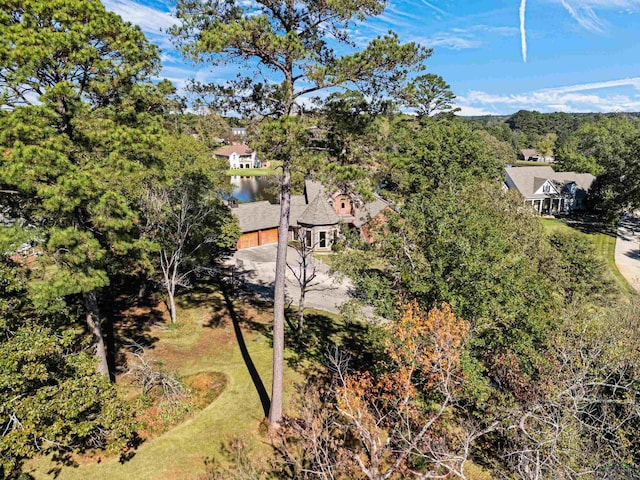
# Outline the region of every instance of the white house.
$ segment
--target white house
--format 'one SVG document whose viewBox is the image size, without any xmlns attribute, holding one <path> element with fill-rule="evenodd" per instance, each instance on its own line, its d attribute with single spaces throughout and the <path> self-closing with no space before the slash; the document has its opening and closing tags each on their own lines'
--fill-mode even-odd
<svg viewBox="0 0 640 480">
<path fill-rule="evenodd" d="M 220 149 L 215 152 L 216 157 L 228 159 L 230 169 L 238 169 L 261 168 L 262 163 L 257 156 L 256 152 L 245 145 L 231 145 Z"/>
<path fill-rule="evenodd" d="M 585 173 L 565 172 L 555 172 L 551 166 L 533 166 L 531 167 L 514 167 L 506 169 L 505 180 L 506 187 L 517 191 L 523 196 L 525 203 L 529 204 L 541 214 L 564 214 L 574 210 L 580 210 L 584 208 L 584 201 L 595 178 L 592 174 Z"/>
</svg>

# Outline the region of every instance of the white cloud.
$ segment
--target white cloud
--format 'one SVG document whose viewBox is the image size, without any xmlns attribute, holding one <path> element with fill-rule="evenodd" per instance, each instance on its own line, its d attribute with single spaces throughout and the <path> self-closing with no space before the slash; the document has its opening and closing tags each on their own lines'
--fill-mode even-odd
<svg viewBox="0 0 640 480">
<path fill-rule="evenodd" d="M 481 107 L 476 107 L 465 105 L 457 105 L 456 106 L 461 109 L 457 113 L 457 115 L 466 116 L 475 116 L 494 115 L 498 113 L 494 110 L 491 111 Z"/>
<path fill-rule="evenodd" d="M 517 30 L 512 27 L 502 26 L 474 25 L 464 28 L 453 28 L 445 32 L 440 32 L 428 37 L 420 37 L 409 35 L 407 39 L 424 45 L 430 47 L 441 47 L 456 50 L 471 49 L 480 48 L 492 38 L 498 36 L 502 37 L 511 36 L 517 33 Z"/>
<path fill-rule="evenodd" d="M 450 15 L 447 12 L 440 8 L 436 6 L 432 3 L 425 0 L 421 0 L 422 4 L 423 4 L 440 14 L 444 16 Z"/>
<path fill-rule="evenodd" d="M 574 2 L 570 0 L 561 0 L 561 3 L 570 15 L 585 29 L 595 32 L 601 32 L 604 30 L 605 24 L 595 13 L 592 7 L 582 4 L 578 5 L 574 5 Z"/>
<path fill-rule="evenodd" d="M 602 89 L 624 86 L 631 86 L 640 91 L 640 77 L 632 77 L 630 78 L 602 82 L 598 82 L 561 87 L 545 89 L 546 91 L 563 92 L 571 92 Z"/>
<path fill-rule="evenodd" d="M 109 10 L 119 15 L 125 20 L 139 26 L 146 33 L 153 33 L 157 34 L 165 31 L 173 25 L 177 23 L 177 19 L 166 13 L 130 0 L 103 0 L 104 6 Z"/>
<path fill-rule="evenodd" d="M 622 11 L 632 13 L 640 11 L 640 0 L 553 0 L 559 2 L 577 23 L 584 28 L 590 31 L 598 33 L 604 31 L 607 25 L 605 21 L 600 18 L 596 12 L 599 10 L 611 10 Z"/>
<path fill-rule="evenodd" d="M 464 112 L 472 109 L 483 110 L 491 109 L 496 113 L 509 113 L 521 109 L 533 109 L 547 112 L 551 111 L 594 112 L 629 111 L 640 111 L 640 77 L 635 77 L 604 82 L 598 82 L 543 89 L 517 94 L 496 94 L 475 90 L 469 91 L 467 95 L 458 97 L 458 106 L 462 107 Z M 631 93 L 628 87 L 632 87 Z"/>
<path fill-rule="evenodd" d="M 425 39 L 421 42 L 430 47 L 435 47 L 440 46 L 456 50 L 476 48 L 480 47 L 482 43 L 478 40 L 473 38 L 465 38 L 464 36 L 447 33 L 441 33 Z"/>
</svg>

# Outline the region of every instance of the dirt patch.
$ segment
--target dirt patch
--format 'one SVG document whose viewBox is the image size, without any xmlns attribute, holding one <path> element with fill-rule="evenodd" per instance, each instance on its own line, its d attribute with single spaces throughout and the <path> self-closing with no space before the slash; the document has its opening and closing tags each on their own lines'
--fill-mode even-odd
<svg viewBox="0 0 640 480">
<path fill-rule="evenodd" d="M 192 389 L 192 401 L 197 408 L 201 409 L 206 407 L 221 395 L 228 385 L 228 379 L 225 374 L 218 372 L 200 372 L 200 373 L 186 377 L 182 380 Z"/>
</svg>

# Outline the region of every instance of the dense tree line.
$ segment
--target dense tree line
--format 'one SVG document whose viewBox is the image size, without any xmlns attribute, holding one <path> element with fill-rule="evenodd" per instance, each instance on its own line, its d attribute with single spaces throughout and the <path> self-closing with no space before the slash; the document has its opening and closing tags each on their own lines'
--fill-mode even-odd
<svg viewBox="0 0 640 480">
<path fill-rule="evenodd" d="M 289 419 L 281 442 L 287 472 L 295 478 L 393 478 L 394 474 L 409 478 L 497 476 L 524 478 L 597 478 L 619 464 L 631 468 L 638 463 L 636 433 L 639 365 L 632 343 L 638 340 L 635 305 L 618 304 L 622 296 L 587 242 L 573 235 L 546 234 L 538 217 L 513 194 L 500 189 L 501 166 L 481 135 L 459 120 L 413 120 L 400 116 L 388 126 L 384 148 L 390 161 L 377 171 L 385 186 L 384 194 L 396 201 L 371 246 L 352 237 L 333 265 L 354 280 L 360 301 L 374 305 L 379 315 L 390 323 L 373 328 L 380 343 L 376 360 L 362 368 L 335 354 L 329 358 L 329 376 L 306 386 L 300 412 Z"/>
</svg>

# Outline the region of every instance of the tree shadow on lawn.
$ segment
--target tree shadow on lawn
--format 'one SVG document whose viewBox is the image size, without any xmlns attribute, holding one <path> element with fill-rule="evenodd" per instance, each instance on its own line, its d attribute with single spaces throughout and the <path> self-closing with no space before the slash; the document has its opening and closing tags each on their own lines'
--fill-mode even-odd
<svg viewBox="0 0 640 480">
<path fill-rule="evenodd" d="M 132 284 L 121 285 L 117 290 L 114 297 L 101 303 L 103 317 L 107 320 L 103 324 L 111 380 L 115 382 L 115 374 L 122 373 L 126 362 L 126 353 L 134 347 L 141 346 L 145 348 L 152 348 L 159 339 L 151 334 L 151 328 L 155 325 L 164 321 L 163 311 L 157 308 L 157 302 L 149 295 L 138 296 L 137 284 Z"/>
<path fill-rule="evenodd" d="M 614 237 L 617 235 L 616 226 L 607 220 L 604 216 L 600 215 L 585 213 L 576 213 L 563 217 L 557 217 L 555 218 L 572 228 L 586 234 L 603 234 Z"/>
<path fill-rule="evenodd" d="M 312 311 L 305 314 L 305 328 L 301 336 L 290 322 L 287 326 L 286 337 L 286 345 L 291 353 L 286 359 L 290 367 L 307 375 L 318 375 L 326 371 L 325 367 L 335 346 L 339 349 L 342 356 L 346 355 L 349 359 L 349 365 L 351 369 L 358 370 L 375 364 L 380 356 L 379 342 L 375 341 L 375 327 L 358 322 L 344 322 L 335 315 L 326 314 L 320 311 Z M 289 311 L 286 316 L 297 318 L 297 314 Z"/>
<path fill-rule="evenodd" d="M 348 356 L 350 367 L 354 369 L 372 366 L 381 356 L 380 342 L 375 341 L 376 327 L 358 322 L 344 322 L 339 315 L 327 313 L 317 310 L 308 310 L 305 314 L 305 328 L 302 334 L 297 333 L 297 307 L 286 309 L 285 314 L 285 359 L 289 367 L 307 376 L 323 374 L 326 370 L 327 361 L 333 347 L 338 347 L 341 353 Z M 269 345 L 273 347 L 272 324 L 258 322 L 248 318 L 244 318 L 243 323 L 246 327 L 268 339 Z M 243 302 L 258 306 L 272 310 L 273 305 L 244 292 L 239 297 Z"/>
<path fill-rule="evenodd" d="M 234 331 L 243 359 L 251 377 L 261 402 L 265 417 L 268 417 L 270 406 L 270 398 L 266 389 L 251 357 L 246 345 L 242 331 L 240 326 L 240 322 L 247 323 L 246 319 L 242 313 L 236 310 L 230 295 L 226 288 L 222 285 L 222 291 L 224 298 L 226 307 L 232 320 Z"/>
<path fill-rule="evenodd" d="M 227 308 L 220 282 L 213 278 L 209 277 L 204 277 L 199 279 L 196 287 L 181 292 L 176 301 L 181 308 L 187 310 L 192 309 L 205 308 L 210 311 L 206 313 L 211 318 L 202 322 L 202 326 L 216 328 L 224 325 L 227 319 Z"/>
</svg>

